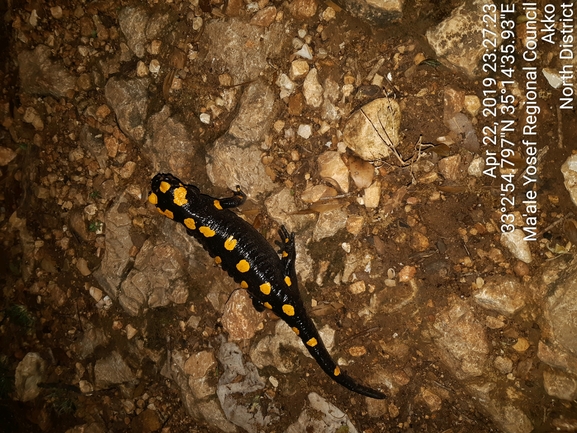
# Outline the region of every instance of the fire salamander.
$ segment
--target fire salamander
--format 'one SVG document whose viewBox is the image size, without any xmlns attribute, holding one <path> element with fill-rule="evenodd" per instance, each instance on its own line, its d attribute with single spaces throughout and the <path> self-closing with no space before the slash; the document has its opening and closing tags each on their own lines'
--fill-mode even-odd
<svg viewBox="0 0 577 433">
<path fill-rule="evenodd" d="M 376 399 L 382 399 L 386 397 L 383 393 L 360 384 L 356 382 L 335 364 L 324 345 L 314 324 L 307 314 L 298 289 L 295 267 L 295 250 L 294 233 L 289 234 L 284 226 L 278 231 L 282 240 L 279 244 L 281 259 L 274 249 L 255 228 L 228 209 L 236 207 L 244 203 L 246 196 L 238 186 L 232 197 L 219 199 L 203 194 L 195 185 L 186 185 L 172 175 L 159 173 L 152 179 L 149 200 L 161 214 L 185 226 L 188 234 L 196 238 L 220 266 L 243 288 L 247 290 L 257 311 L 271 310 L 286 322 L 301 339 L 308 350 L 321 367 L 334 381 L 355 392 Z"/>
</svg>

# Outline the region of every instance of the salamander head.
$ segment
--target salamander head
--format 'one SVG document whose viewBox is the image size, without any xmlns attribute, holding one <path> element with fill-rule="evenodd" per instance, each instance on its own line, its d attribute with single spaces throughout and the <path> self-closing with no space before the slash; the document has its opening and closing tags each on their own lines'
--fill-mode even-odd
<svg viewBox="0 0 577 433">
<path fill-rule="evenodd" d="M 148 200 L 162 211 L 168 209 L 174 209 L 175 205 L 179 207 L 185 206 L 196 199 L 200 193 L 198 189 L 191 185 L 185 185 L 177 178 L 171 174 L 163 173 L 159 173 L 151 180 L 151 191 Z"/>
</svg>

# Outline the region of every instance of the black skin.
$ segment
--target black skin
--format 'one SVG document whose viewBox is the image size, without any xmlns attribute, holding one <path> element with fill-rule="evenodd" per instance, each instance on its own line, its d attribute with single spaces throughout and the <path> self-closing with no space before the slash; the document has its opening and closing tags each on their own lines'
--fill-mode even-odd
<svg viewBox="0 0 577 433">
<path fill-rule="evenodd" d="M 326 373 L 335 381 L 350 390 L 365 396 L 377 399 L 383 399 L 387 396 L 381 392 L 358 383 L 339 368 L 329 354 L 314 324 L 307 313 L 299 292 L 295 266 L 295 250 L 294 233 L 289 233 L 283 225 L 279 231 L 281 242 L 277 242 L 280 248 L 278 253 L 254 227 L 229 210 L 244 203 L 246 196 L 238 186 L 232 197 L 219 199 L 203 194 L 195 185 L 186 185 L 170 174 L 159 173 L 151 181 L 152 193 L 149 200 L 155 204 L 159 211 L 175 221 L 187 226 L 187 233 L 197 239 L 211 257 L 218 259 L 223 269 L 242 287 L 246 288 L 251 297 L 254 306 L 259 312 L 269 308 L 289 325 L 299 336 L 312 356 Z M 268 283 L 268 289 L 261 289 L 264 283 Z M 232 240 L 236 241 L 233 247 L 229 242 Z"/>
</svg>

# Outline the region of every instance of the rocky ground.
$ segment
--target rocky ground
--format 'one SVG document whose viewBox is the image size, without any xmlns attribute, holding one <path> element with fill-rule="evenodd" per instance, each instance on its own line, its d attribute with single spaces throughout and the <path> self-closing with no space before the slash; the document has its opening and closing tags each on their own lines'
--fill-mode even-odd
<svg viewBox="0 0 577 433">
<path fill-rule="evenodd" d="M 577 431 L 577 263 L 573 257 L 577 234 L 573 197 L 577 162 L 570 158 L 575 140 L 575 110 L 558 110 L 559 91 L 540 73 L 538 183 L 523 186 L 527 156 L 519 147 L 511 168 L 503 170 L 515 191 L 486 175 L 487 128 L 493 127 L 481 108 L 484 86 L 479 64 L 480 4 L 415 0 L 405 2 L 402 20 L 391 11 L 383 15 L 321 1 L 170 0 L 141 3 L 47 1 L 24 0 L 3 5 L 0 100 L 0 283 L 0 420 L 8 432 L 381 432 L 385 431 L 480 432 Z M 389 394 L 381 401 L 361 397 L 333 383 L 307 355 L 293 332 L 272 314 L 255 312 L 248 297 L 181 228 L 157 213 L 147 201 L 150 179 L 159 171 L 170 172 L 216 197 L 226 197 L 239 184 L 250 198 L 238 212 L 274 244 L 280 223 L 296 233 L 298 278 L 303 299 L 334 357 L 354 377 Z M 528 190 L 538 193 L 535 241 L 524 241 L 522 202 Z M 513 234 L 503 236 L 503 190 L 515 202 Z M 539 52 L 539 71 L 556 69 L 556 47 Z M 522 113 L 524 77 L 517 70 L 512 88 L 517 112 Z M 444 25 L 459 16 L 472 28 L 449 35 Z M 522 16 L 516 16 L 518 45 L 527 37 Z M 510 140 L 518 141 L 525 119 L 519 114 Z"/>
</svg>

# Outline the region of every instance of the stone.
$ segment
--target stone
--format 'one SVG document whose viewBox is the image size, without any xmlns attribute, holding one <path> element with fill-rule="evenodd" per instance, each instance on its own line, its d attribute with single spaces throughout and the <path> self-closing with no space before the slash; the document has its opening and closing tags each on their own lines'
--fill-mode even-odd
<svg viewBox="0 0 577 433">
<path fill-rule="evenodd" d="M 575 313 L 577 310 L 577 280 L 574 268 L 566 277 L 553 286 L 553 291 L 552 295 L 548 297 L 545 304 L 544 315 L 548 322 L 555 340 L 566 350 L 575 356 L 577 353 L 577 316 Z"/>
<path fill-rule="evenodd" d="M 240 100 L 240 106 L 237 114 L 230 126 L 229 133 L 236 138 L 250 142 L 260 141 L 269 130 L 275 115 L 275 93 L 271 87 L 262 80 L 258 80 L 249 85 L 244 92 Z"/>
<path fill-rule="evenodd" d="M 332 209 L 321 213 L 320 212 L 317 222 L 313 231 L 313 241 L 315 242 L 325 238 L 331 237 L 346 226 L 347 217 L 347 213 L 341 209 Z"/>
<path fill-rule="evenodd" d="M 532 258 L 531 251 L 529 247 L 528 241 L 524 239 L 525 235 L 523 230 L 517 228 L 510 232 L 502 233 L 500 238 L 501 242 L 511 253 L 514 257 L 526 263 L 532 263 Z"/>
<path fill-rule="evenodd" d="M 267 28 L 255 26 L 238 17 L 226 21 L 218 20 L 209 20 L 205 25 L 200 43 L 209 47 L 205 60 L 214 67 L 216 73 L 227 72 L 232 76 L 234 85 L 258 79 L 261 72 L 268 68 L 268 59 L 273 59 L 281 54 L 289 40 L 283 26 L 279 23 L 273 23 Z"/>
<path fill-rule="evenodd" d="M 15 391 L 18 400 L 25 402 L 33 400 L 40 394 L 41 390 L 38 386 L 38 383 L 43 382 L 46 369 L 46 363 L 38 352 L 28 352 L 20 362 L 19 362 L 15 372 Z"/>
<path fill-rule="evenodd" d="M 467 302 L 452 298 L 449 306 L 440 312 L 432 326 L 432 334 L 435 344 L 439 349 L 442 360 L 449 366 L 455 376 L 460 379 L 475 377 L 482 375 L 484 371 L 489 352 L 489 347 L 484 328 L 476 319 L 471 307 Z"/>
<path fill-rule="evenodd" d="M 256 13 L 251 19 L 251 24 L 262 27 L 267 27 L 274 22 L 277 12 L 276 6 L 267 6 Z"/>
<path fill-rule="evenodd" d="M 519 311 L 525 306 L 526 290 L 516 278 L 512 276 L 507 275 L 503 276 L 488 277 L 481 289 L 474 293 L 474 298 L 476 302 L 484 308 L 495 311 L 506 316 L 511 317 Z"/>
<path fill-rule="evenodd" d="M 454 67 L 461 70 L 471 77 L 474 77 L 481 57 L 485 52 L 485 48 L 482 42 L 483 34 L 483 6 L 494 3 L 489 0 L 475 0 L 464 3 L 453 11 L 450 16 L 434 28 L 426 31 L 426 38 L 438 57 L 445 60 Z M 488 26 L 487 30 L 498 32 L 495 26 Z M 500 38 L 497 38 L 496 45 L 500 45 Z"/>
<path fill-rule="evenodd" d="M 146 45 L 146 33 L 145 33 L 149 18 L 147 11 L 143 6 L 138 6 L 134 7 L 123 7 L 118 13 L 118 20 L 120 28 L 126 39 L 128 46 L 135 55 L 139 58 L 143 58 L 146 53 L 145 49 Z"/>
<path fill-rule="evenodd" d="M 148 104 L 148 79 L 144 78 L 129 79 L 127 80 L 114 77 L 106 82 L 105 91 L 105 95 L 108 105 L 115 113 L 119 126 L 124 133 L 136 141 L 142 141 L 144 137 L 146 119 Z"/>
<path fill-rule="evenodd" d="M 442 406 L 442 399 L 438 395 L 428 388 L 421 387 L 420 394 L 421 397 L 425 402 L 429 408 L 430 411 L 433 412 L 440 410 Z"/>
<path fill-rule="evenodd" d="M 151 116 L 148 125 L 148 134 L 143 148 L 151 159 L 156 171 L 173 173 L 176 176 L 182 179 L 191 179 L 193 175 L 192 161 L 194 160 L 197 148 L 196 141 L 191 135 L 184 124 L 171 115 L 171 110 L 169 106 L 164 106 L 161 111 Z"/>
<path fill-rule="evenodd" d="M 404 0 L 381 0 L 377 1 L 373 0 L 336 0 L 335 3 L 354 16 L 371 24 L 377 27 L 384 27 L 401 19 L 403 15 L 403 8 Z"/>
<path fill-rule="evenodd" d="M 373 161 L 386 158 L 391 154 L 390 147 L 396 147 L 399 143 L 399 131 L 401 119 L 401 113 L 399 105 L 395 100 L 387 98 L 380 98 L 372 101 L 351 115 L 346 124 L 343 133 L 343 140 L 348 147 L 362 159 L 368 161 Z"/>
<path fill-rule="evenodd" d="M 207 173 L 211 182 L 215 185 L 222 187 L 228 187 L 231 191 L 235 190 L 237 185 L 242 185 L 243 191 L 250 196 L 254 196 L 271 191 L 276 187 L 266 172 L 264 166 L 261 161 L 261 151 L 258 145 L 254 145 L 248 146 L 240 140 L 236 139 L 229 134 L 225 134 L 215 141 L 214 145 L 207 150 Z"/>
<path fill-rule="evenodd" d="M 304 93 L 306 104 L 316 108 L 320 107 L 323 101 L 323 89 L 318 80 L 318 73 L 316 68 L 312 68 L 308 73 L 303 84 L 303 95 Z"/>
<path fill-rule="evenodd" d="M 137 379 L 118 351 L 112 351 L 108 357 L 99 359 L 96 362 L 94 367 L 95 387 L 96 390 L 100 390 L 108 388 L 111 386 L 133 381 Z"/>
<path fill-rule="evenodd" d="M 253 338 L 262 322 L 262 314 L 257 312 L 253 306 L 251 298 L 246 290 L 236 290 L 230 297 L 225 306 L 221 321 L 224 329 L 229 334 L 229 341 L 247 340 Z"/>
<path fill-rule="evenodd" d="M 17 153 L 11 149 L 3 146 L 0 146 L 0 166 L 4 166 L 8 165 L 11 161 L 15 159 L 17 155 Z"/>
<path fill-rule="evenodd" d="M 131 260 L 130 251 L 133 246 L 130 235 L 130 230 L 132 226 L 131 218 L 125 209 L 126 209 L 127 198 L 122 194 L 115 203 L 108 210 L 105 215 L 104 222 L 106 242 L 106 247 L 102 261 L 99 269 L 94 272 L 94 276 L 104 290 L 112 299 L 116 300 L 118 296 L 118 291 L 126 270 L 129 265 Z"/>
<path fill-rule="evenodd" d="M 299 79 L 306 76 L 309 72 L 310 69 L 307 61 L 303 59 L 295 59 L 291 64 L 289 75 L 290 79 L 293 80 Z"/>
<path fill-rule="evenodd" d="M 328 180 L 346 194 L 349 190 L 349 172 L 340 155 L 337 151 L 326 151 L 320 155 L 317 159 L 320 175 L 323 179 Z"/>
<path fill-rule="evenodd" d="M 548 395 L 564 400 L 571 401 L 577 397 L 577 379 L 561 372 L 554 370 L 545 370 L 543 373 L 543 385 Z"/>
<path fill-rule="evenodd" d="M 567 189 L 574 204 L 577 206 L 577 155 L 570 155 L 561 167 L 561 171 L 563 175 L 565 188 Z"/>
<path fill-rule="evenodd" d="M 378 207 L 379 205 L 381 193 L 381 182 L 376 180 L 373 184 L 366 188 L 365 187 L 363 198 L 363 203 L 366 208 L 371 208 L 373 209 Z"/>
<path fill-rule="evenodd" d="M 299 416 L 297 421 L 287 427 L 284 433 L 319 432 L 338 432 L 357 433 L 358 431 L 351 422 L 348 416 L 341 410 L 317 394 L 311 392 L 308 396 L 310 407 L 305 408 Z"/>
<path fill-rule="evenodd" d="M 318 5 L 317 0 L 294 0 L 289 4 L 289 9 L 292 15 L 299 19 L 305 19 L 313 17 L 316 13 Z"/>
<path fill-rule="evenodd" d="M 51 53 L 51 49 L 45 45 L 39 44 L 33 51 L 22 51 L 18 56 L 18 62 L 21 91 L 32 94 L 49 95 L 59 98 L 68 96 L 70 92 L 74 90 L 76 83 L 76 79 L 61 63 L 50 60 Z"/>
</svg>

